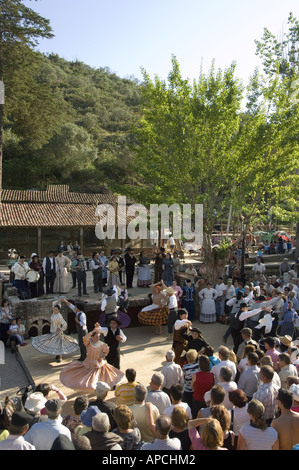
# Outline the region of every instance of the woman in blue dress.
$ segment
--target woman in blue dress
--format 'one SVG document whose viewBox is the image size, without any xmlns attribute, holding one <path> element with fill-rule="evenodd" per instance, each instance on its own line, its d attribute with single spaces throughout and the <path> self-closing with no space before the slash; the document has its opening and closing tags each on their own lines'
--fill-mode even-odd
<svg viewBox="0 0 299 470">
<path fill-rule="evenodd" d="M 173 260 L 170 253 L 167 253 L 165 257 L 162 262 L 162 270 L 163 268 L 162 275 L 162 279 L 165 285 L 168 287 L 172 286 L 172 285 L 174 278 L 174 265 Z"/>
<path fill-rule="evenodd" d="M 182 288 L 183 292 L 182 299 L 182 308 L 185 308 L 188 312 L 188 318 L 190 321 L 194 320 L 195 316 L 195 305 L 194 301 L 195 295 L 195 289 L 194 285 L 191 281 L 191 280 L 187 279 L 185 284 Z"/>
</svg>

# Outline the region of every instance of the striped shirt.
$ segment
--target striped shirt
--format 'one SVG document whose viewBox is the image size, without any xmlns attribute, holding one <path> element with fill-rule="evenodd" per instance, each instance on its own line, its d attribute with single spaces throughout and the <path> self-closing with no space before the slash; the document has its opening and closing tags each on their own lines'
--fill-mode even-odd
<svg viewBox="0 0 299 470">
<path fill-rule="evenodd" d="M 123 404 L 129 406 L 134 404 L 135 403 L 134 390 L 137 384 L 139 383 L 135 382 L 128 382 L 118 386 L 115 391 L 115 395 L 117 398 L 116 404 L 117 402 L 118 406 L 119 404 Z"/>
<path fill-rule="evenodd" d="M 191 382 L 193 374 L 199 371 L 199 366 L 198 362 L 194 363 L 189 363 L 184 365 L 182 369 L 184 378 L 184 391 L 187 392 L 191 392 L 193 391 L 191 387 Z"/>
<path fill-rule="evenodd" d="M 266 420 L 272 419 L 274 418 L 276 403 L 276 399 L 278 394 L 279 388 L 278 386 L 272 383 L 263 383 L 254 394 L 252 398 L 258 400 L 263 404 L 265 408 L 264 415 Z"/>
<path fill-rule="evenodd" d="M 246 445 L 245 450 L 271 450 L 274 444 L 278 437 L 277 431 L 271 427 L 267 427 L 264 431 L 250 425 L 246 425 L 241 427 L 240 431 L 245 441 Z"/>
</svg>

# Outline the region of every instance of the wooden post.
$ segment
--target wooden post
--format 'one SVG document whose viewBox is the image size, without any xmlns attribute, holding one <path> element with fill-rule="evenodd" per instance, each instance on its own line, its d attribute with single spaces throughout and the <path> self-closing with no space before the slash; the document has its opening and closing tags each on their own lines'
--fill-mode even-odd
<svg viewBox="0 0 299 470">
<path fill-rule="evenodd" d="M 80 229 L 80 248 L 81 246 L 80 250 L 82 254 L 83 253 L 84 256 L 84 230 L 82 226 Z"/>
<path fill-rule="evenodd" d="M 36 229 L 38 230 L 38 235 L 37 248 L 37 252 L 40 258 L 42 257 L 42 253 L 41 250 L 42 252 L 41 239 L 41 228 Z"/>
</svg>

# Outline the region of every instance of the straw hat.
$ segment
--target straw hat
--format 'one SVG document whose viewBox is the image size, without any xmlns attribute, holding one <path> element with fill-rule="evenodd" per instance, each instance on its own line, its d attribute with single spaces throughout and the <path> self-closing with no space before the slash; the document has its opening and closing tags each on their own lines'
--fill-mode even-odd
<svg viewBox="0 0 299 470">
<path fill-rule="evenodd" d="M 286 335 L 282 337 L 279 337 L 280 342 L 284 345 L 290 347 L 292 344 L 292 340 L 291 336 L 287 335 Z"/>
</svg>

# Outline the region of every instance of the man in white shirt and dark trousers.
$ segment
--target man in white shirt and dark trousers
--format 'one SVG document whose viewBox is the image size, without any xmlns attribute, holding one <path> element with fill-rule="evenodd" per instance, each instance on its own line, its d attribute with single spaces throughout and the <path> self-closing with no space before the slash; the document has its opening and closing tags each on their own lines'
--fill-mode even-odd
<svg viewBox="0 0 299 470">
<path fill-rule="evenodd" d="M 53 251 L 49 251 L 47 256 L 44 258 L 43 263 L 43 271 L 45 276 L 46 282 L 45 280 L 46 286 L 46 294 L 53 293 L 54 281 L 55 281 L 57 269 L 57 265 L 54 257 L 54 253 Z"/>
<path fill-rule="evenodd" d="M 87 322 L 86 315 L 84 311 L 84 306 L 83 302 L 79 302 L 74 305 L 66 300 L 67 299 L 62 299 L 62 301 L 66 303 L 66 304 L 75 314 L 75 319 L 76 327 L 78 335 L 78 341 L 80 349 L 81 354 L 79 359 L 78 360 L 83 362 L 86 357 L 86 348 L 83 341 L 83 337 L 87 334 L 88 330 L 87 329 Z"/>
</svg>

